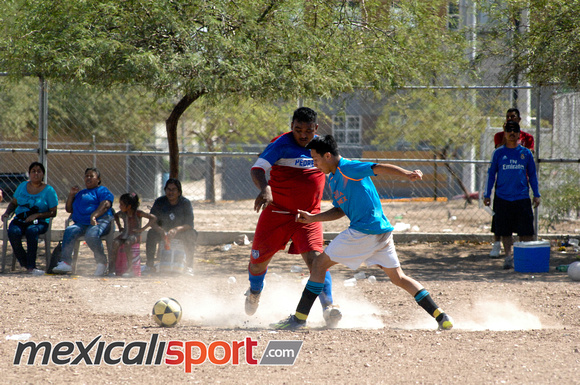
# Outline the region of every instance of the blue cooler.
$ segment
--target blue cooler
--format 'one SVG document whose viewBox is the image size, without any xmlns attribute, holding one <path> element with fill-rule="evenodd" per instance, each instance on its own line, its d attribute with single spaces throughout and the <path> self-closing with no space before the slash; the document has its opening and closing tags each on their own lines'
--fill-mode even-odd
<svg viewBox="0 0 580 385">
<path fill-rule="evenodd" d="M 513 244 L 514 268 L 515 271 L 523 273 L 540 273 L 549 271 L 550 249 L 550 241 L 531 241 L 529 242 L 517 242 Z"/>
</svg>

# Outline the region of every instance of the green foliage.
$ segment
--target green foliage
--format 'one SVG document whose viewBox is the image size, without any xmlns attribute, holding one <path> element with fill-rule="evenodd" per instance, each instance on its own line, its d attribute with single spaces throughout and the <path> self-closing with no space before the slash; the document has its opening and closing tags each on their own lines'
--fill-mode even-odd
<svg viewBox="0 0 580 385">
<path fill-rule="evenodd" d="M 428 80 L 459 67 L 449 66 L 449 62 L 462 63 L 463 53 L 458 35 L 445 34 L 444 19 L 439 16 L 439 8 L 446 2 L 398 2 L 390 7 L 380 0 L 369 0 L 362 2 L 319 0 L 252 0 L 241 2 L 226 1 L 176 0 L 120 1 L 116 0 L 86 1 L 20 0 L 15 10 L 0 6 L 6 33 L 0 41 L 0 67 L 17 76 L 22 73 L 41 74 L 49 78 L 106 86 L 129 83 L 143 85 L 159 94 L 172 96 L 202 92 L 206 94 L 223 95 L 242 92 L 252 98 L 287 98 L 334 95 L 361 87 L 384 89 L 413 80 Z"/>
<path fill-rule="evenodd" d="M 205 99 L 192 105 L 183 116 L 186 137 L 192 136 L 209 151 L 225 150 L 228 145 L 244 143 L 257 143 L 269 140 L 274 136 L 290 130 L 289 118 L 297 105 L 288 103 L 262 103 L 252 99 L 240 99 L 232 97 L 221 100 L 217 103 L 212 103 Z"/>
<path fill-rule="evenodd" d="M 473 91 L 453 92 L 442 90 L 425 89 L 423 90 L 401 91 L 389 99 L 377 121 L 377 134 L 372 143 L 391 149 L 408 146 L 415 148 L 419 146 L 434 148 L 439 154 L 444 154 L 448 151 L 467 145 L 478 145 L 481 134 L 485 127 L 485 120 L 482 118 L 483 114 L 475 107 Z"/>
<path fill-rule="evenodd" d="M 515 0 L 483 2 L 480 10 L 489 17 L 490 23 L 484 26 L 485 33 L 478 36 L 481 58 L 498 57 L 504 62 L 504 74 L 506 80 L 524 74 L 530 82 L 541 85 L 553 82 L 563 82 L 573 89 L 580 89 L 580 2 L 576 0 L 535 0 L 531 1 Z"/>
<path fill-rule="evenodd" d="M 50 107 L 48 113 L 48 128 L 52 142 L 66 141 L 73 139 L 80 141 L 90 142 L 94 139 L 99 142 L 131 143 L 134 149 L 144 149 L 144 145 L 151 142 L 154 124 L 163 119 L 163 114 L 168 107 L 157 102 L 151 93 L 139 92 L 138 87 L 116 87 L 106 91 L 86 85 L 81 86 L 73 84 L 49 83 L 48 90 Z M 34 77 L 25 77 L 15 83 L 2 76 L 0 80 L 0 132 L 5 140 L 23 140 L 37 137 L 38 123 L 39 80 Z"/>
<path fill-rule="evenodd" d="M 542 217 L 546 232 L 555 224 L 572 217 L 578 218 L 580 214 L 580 190 L 577 183 L 580 179 L 580 172 L 572 166 L 570 167 L 556 167 L 548 165 L 540 169 L 542 175 L 541 180 L 546 181 L 540 187 L 542 195 L 541 208 Z"/>
</svg>

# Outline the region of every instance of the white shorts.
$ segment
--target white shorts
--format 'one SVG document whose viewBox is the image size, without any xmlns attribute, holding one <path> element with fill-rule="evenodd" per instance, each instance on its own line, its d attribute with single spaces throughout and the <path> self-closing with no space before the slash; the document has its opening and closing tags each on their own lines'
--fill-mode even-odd
<svg viewBox="0 0 580 385">
<path fill-rule="evenodd" d="M 393 241 L 392 232 L 380 234 L 366 234 L 356 230 L 349 228 L 342 232 L 326 247 L 325 252 L 332 261 L 342 264 L 354 270 L 355 270 L 364 262 L 367 266 L 378 265 L 387 268 L 398 268 L 400 265 Z"/>
</svg>

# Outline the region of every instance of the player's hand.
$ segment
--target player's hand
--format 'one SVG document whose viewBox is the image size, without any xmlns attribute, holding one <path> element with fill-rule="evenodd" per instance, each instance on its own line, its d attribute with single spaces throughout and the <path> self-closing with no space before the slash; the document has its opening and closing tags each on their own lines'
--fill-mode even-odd
<svg viewBox="0 0 580 385">
<path fill-rule="evenodd" d="M 297 212 L 295 219 L 296 222 L 303 223 L 310 223 L 314 222 L 313 217 L 315 216 L 310 213 L 306 211 L 303 211 L 298 209 Z"/>
<path fill-rule="evenodd" d="M 270 186 L 268 186 L 255 198 L 254 210 L 259 213 L 261 209 L 262 210 L 263 210 L 269 205 L 273 202 L 273 198 Z"/>
<path fill-rule="evenodd" d="M 413 170 L 408 176 L 408 177 L 411 181 L 422 180 L 423 174 L 420 170 Z"/>
<path fill-rule="evenodd" d="M 490 206 L 491 202 L 491 199 L 489 198 L 485 198 L 484 197 L 483 202 L 485 206 Z"/>
<path fill-rule="evenodd" d="M 69 192 L 69 194 L 74 196 L 80 191 L 80 187 L 77 185 L 76 185 L 72 187 L 71 188 Z"/>
<path fill-rule="evenodd" d="M 540 197 L 534 197 L 533 200 L 533 207 L 536 208 L 540 205 Z"/>
</svg>

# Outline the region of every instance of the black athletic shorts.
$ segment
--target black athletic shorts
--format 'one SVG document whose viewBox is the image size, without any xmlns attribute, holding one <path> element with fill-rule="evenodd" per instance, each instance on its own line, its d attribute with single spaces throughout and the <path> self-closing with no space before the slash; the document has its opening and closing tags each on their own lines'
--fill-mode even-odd
<svg viewBox="0 0 580 385">
<path fill-rule="evenodd" d="M 495 234 L 501 236 L 511 236 L 514 232 L 519 236 L 534 236 L 534 219 L 531 201 L 531 198 L 513 201 L 507 201 L 496 196 L 494 202 L 494 208 L 495 214 L 494 216 Z"/>
</svg>

